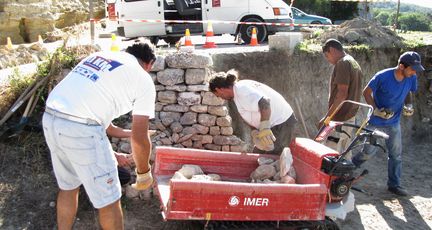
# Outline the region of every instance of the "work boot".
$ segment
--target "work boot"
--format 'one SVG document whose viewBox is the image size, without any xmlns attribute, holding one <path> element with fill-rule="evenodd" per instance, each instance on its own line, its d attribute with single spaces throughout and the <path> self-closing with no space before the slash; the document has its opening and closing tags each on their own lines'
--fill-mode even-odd
<svg viewBox="0 0 432 230">
<path fill-rule="evenodd" d="M 408 194 L 408 192 L 404 189 L 403 188 L 398 186 L 399 187 L 388 187 L 388 191 L 389 191 L 399 196 L 407 196 Z"/>
</svg>

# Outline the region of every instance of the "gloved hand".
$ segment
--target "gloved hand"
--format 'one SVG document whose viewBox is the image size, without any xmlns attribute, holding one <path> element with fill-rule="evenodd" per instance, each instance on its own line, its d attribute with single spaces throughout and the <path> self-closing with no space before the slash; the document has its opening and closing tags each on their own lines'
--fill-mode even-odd
<svg viewBox="0 0 432 230">
<path fill-rule="evenodd" d="M 135 183 L 131 185 L 132 187 L 133 188 L 137 190 L 145 190 L 149 188 L 153 183 L 153 178 L 151 172 L 151 167 L 148 172 L 140 174 L 140 172 L 139 174 L 136 168 L 135 171 L 137 176 L 136 181 Z"/>
<path fill-rule="evenodd" d="M 405 106 L 404 104 L 403 111 L 403 115 L 406 116 L 412 116 L 414 112 L 414 109 L 412 104 L 406 104 Z"/>
<path fill-rule="evenodd" d="M 266 120 L 261 122 L 259 126 L 259 132 L 257 136 L 257 137 L 262 144 L 266 146 L 272 145 L 276 139 L 272 132 L 270 128 L 270 121 Z"/>
<path fill-rule="evenodd" d="M 264 151 L 272 151 L 274 148 L 274 144 L 268 145 L 264 145 L 266 144 L 262 143 L 258 137 L 259 131 L 257 130 L 252 130 L 251 134 L 253 142 L 256 148 L 257 148 Z"/>
<path fill-rule="evenodd" d="M 379 108 L 381 109 L 376 108 L 373 113 L 373 115 L 377 116 L 384 119 L 389 119 L 393 117 L 394 116 L 394 112 L 388 109 L 384 108 Z"/>
</svg>

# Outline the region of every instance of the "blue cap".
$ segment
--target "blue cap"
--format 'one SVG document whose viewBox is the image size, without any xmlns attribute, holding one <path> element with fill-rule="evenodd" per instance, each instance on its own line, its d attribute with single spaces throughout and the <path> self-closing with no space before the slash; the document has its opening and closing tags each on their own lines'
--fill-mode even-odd
<svg viewBox="0 0 432 230">
<path fill-rule="evenodd" d="M 403 63 L 407 65 L 407 66 L 411 66 L 411 68 L 417 72 L 421 72 L 425 70 L 423 66 L 421 64 L 421 59 L 420 55 L 416 52 L 404 52 L 399 58 L 399 63 Z"/>
</svg>

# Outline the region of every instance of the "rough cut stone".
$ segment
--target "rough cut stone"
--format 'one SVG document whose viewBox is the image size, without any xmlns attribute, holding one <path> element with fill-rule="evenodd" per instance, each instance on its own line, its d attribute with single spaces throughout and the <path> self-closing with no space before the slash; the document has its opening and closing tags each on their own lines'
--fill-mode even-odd
<svg viewBox="0 0 432 230">
<path fill-rule="evenodd" d="M 172 68 L 204 68 L 212 66 L 213 62 L 210 56 L 205 54 L 200 54 L 192 53 L 181 52 L 170 55 L 168 55 L 165 59 L 168 66 Z"/>
<path fill-rule="evenodd" d="M 163 107 L 163 111 L 170 112 L 187 112 L 189 111 L 189 107 L 184 105 L 172 104 L 168 105 L 167 105 Z"/>
<path fill-rule="evenodd" d="M 222 147 L 222 151 L 229 152 L 230 150 L 230 146 L 229 145 L 225 145 L 223 146 Z"/>
<path fill-rule="evenodd" d="M 204 145 L 205 149 L 207 149 L 217 151 L 221 151 L 221 147 L 220 145 L 212 144 L 206 144 Z"/>
<path fill-rule="evenodd" d="M 180 137 L 178 133 L 173 133 L 172 135 L 172 139 L 174 143 L 178 143 L 178 141 Z"/>
<path fill-rule="evenodd" d="M 225 101 L 224 99 L 218 97 L 211 92 L 204 92 L 203 95 L 202 104 L 207 105 L 213 105 L 217 106 L 218 105 L 224 105 Z"/>
<path fill-rule="evenodd" d="M 193 146 L 193 143 L 191 139 L 188 139 L 188 140 L 181 142 L 181 144 L 185 147 L 189 148 Z M 180 140 L 178 141 L 180 142 Z"/>
<path fill-rule="evenodd" d="M 169 126 L 172 122 L 180 120 L 181 114 L 176 112 L 160 112 L 160 118 L 162 122 L 165 126 Z"/>
<path fill-rule="evenodd" d="M 182 131 L 183 129 L 183 127 L 180 122 L 173 122 L 170 126 L 171 131 L 174 133 L 178 133 Z"/>
<path fill-rule="evenodd" d="M 199 114 L 198 117 L 198 123 L 202 125 L 210 127 L 210 126 L 214 126 L 216 122 L 217 117 L 213 115 L 207 114 Z"/>
<path fill-rule="evenodd" d="M 207 134 L 209 131 L 209 127 L 198 124 L 194 124 L 191 126 L 197 130 L 199 134 Z"/>
<path fill-rule="evenodd" d="M 162 130 L 160 131 L 164 131 L 166 128 L 163 123 L 159 120 L 154 122 L 157 129 Z"/>
<path fill-rule="evenodd" d="M 188 85 L 187 87 L 187 91 L 194 92 L 209 91 L 209 87 L 208 84 L 206 85 Z"/>
<path fill-rule="evenodd" d="M 178 99 L 178 104 L 183 105 L 187 105 L 187 106 L 200 104 L 201 100 L 201 96 L 199 94 L 192 92 L 182 92 L 181 94 L 180 92 L 177 101 Z"/>
<path fill-rule="evenodd" d="M 204 148 L 202 142 L 200 141 L 193 141 L 193 143 L 192 148 L 201 149 L 203 149 Z"/>
<path fill-rule="evenodd" d="M 202 139 L 201 140 L 202 144 L 206 144 L 214 142 L 213 141 L 213 136 L 209 135 L 202 135 Z"/>
<path fill-rule="evenodd" d="M 228 114 L 228 110 L 226 106 L 209 106 L 208 109 L 208 113 L 213 115 L 222 116 L 226 116 Z"/>
<path fill-rule="evenodd" d="M 187 69 L 185 75 L 185 80 L 186 84 L 192 85 L 196 84 L 200 84 L 204 83 L 206 78 L 207 78 L 207 73 L 206 69 Z"/>
<path fill-rule="evenodd" d="M 272 178 L 276 173 L 276 168 L 271 165 L 259 165 L 251 174 L 251 179 L 256 180 L 263 180 Z"/>
<path fill-rule="evenodd" d="M 190 110 L 194 112 L 201 113 L 207 113 L 208 107 L 207 105 L 194 105 L 190 107 Z"/>
<path fill-rule="evenodd" d="M 169 86 L 171 86 L 185 82 L 184 81 L 184 70 L 182 69 L 166 69 L 157 73 L 157 81 L 164 85 Z"/>
<path fill-rule="evenodd" d="M 163 138 L 159 140 L 161 141 L 163 145 L 172 145 L 173 143 L 171 139 L 167 138 Z"/>
<path fill-rule="evenodd" d="M 162 111 L 163 107 L 164 107 L 165 103 L 157 102 L 155 104 L 155 111 L 158 112 Z"/>
<path fill-rule="evenodd" d="M 218 126 L 227 127 L 231 127 L 232 122 L 232 118 L 230 116 L 227 116 L 223 117 L 218 117 L 216 121 L 216 123 Z"/>
<path fill-rule="evenodd" d="M 220 129 L 220 127 L 218 126 L 214 126 L 210 127 L 210 129 L 209 134 L 213 136 L 219 135 L 221 134 Z"/>
<path fill-rule="evenodd" d="M 166 103 L 176 103 L 177 101 L 177 97 L 176 92 L 172 91 L 160 91 L 162 92 L 158 92 L 158 96 L 157 97 L 159 102 Z"/>
<path fill-rule="evenodd" d="M 166 90 L 170 90 L 179 92 L 183 92 L 187 90 L 187 86 L 185 85 L 175 85 L 171 86 L 166 86 L 165 88 Z"/>
<path fill-rule="evenodd" d="M 190 126 L 188 127 L 184 127 L 181 133 L 181 137 L 186 136 L 184 135 L 195 134 L 198 132 L 194 127 L 190 127 Z"/>
<path fill-rule="evenodd" d="M 214 136 L 213 141 L 215 144 L 222 145 L 237 145 L 241 144 L 241 139 L 235 136 L 224 136 L 218 135 L 220 136 Z"/>
<path fill-rule="evenodd" d="M 156 61 L 154 62 L 151 70 L 149 71 L 153 72 L 156 72 L 164 70 L 166 66 L 165 61 L 165 57 L 163 56 L 157 55 L 156 57 Z"/>
<path fill-rule="evenodd" d="M 155 85 L 155 89 L 158 93 L 160 91 L 164 91 L 165 90 L 165 86 L 161 85 L 157 84 L 159 85 Z"/>
<path fill-rule="evenodd" d="M 186 178 L 190 179 L 195 175 L 200 175 L 204 174 L 200 166 L 196 165 L 188 164 L 184 164 L 181 169 L 176 172 L 178 172 L 185 176 Z"/>
<path fill-rule="evenodd" d="M 186 112 L 188 113 L 184 113 L 182 117 L 180 119 L 180 123 L 183 125 L 191 125 L 196 123 L 197 121 L 197 113 L 191 112 Z"/>
<path fill-rule="evenodd" d="M 228 136 L 233 135 L 233 128 L 228 126 L 229 127 L 221 127 L 220 133 L 223 135 Z"/>
</svg>

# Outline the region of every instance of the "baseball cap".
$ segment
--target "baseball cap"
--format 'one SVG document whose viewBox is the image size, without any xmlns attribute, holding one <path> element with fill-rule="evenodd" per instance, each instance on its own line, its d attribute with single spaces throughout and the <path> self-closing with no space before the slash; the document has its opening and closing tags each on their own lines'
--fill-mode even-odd
<svg viewBox="0 0 432 230">
<path fill-rule="evenodd" d="M 399 58 L 399 63 L 403 63 L 407 65 L 407 66 L 411 66 L 411 68 L 417 72 L 421 72 L 425 70 L 423 66 L 421 64 L 421 59 L 420 55 L 416 52 L 412 52 L 412 51 L 410 52 L 406 52 L 402 54 Z"/>
</svg>

